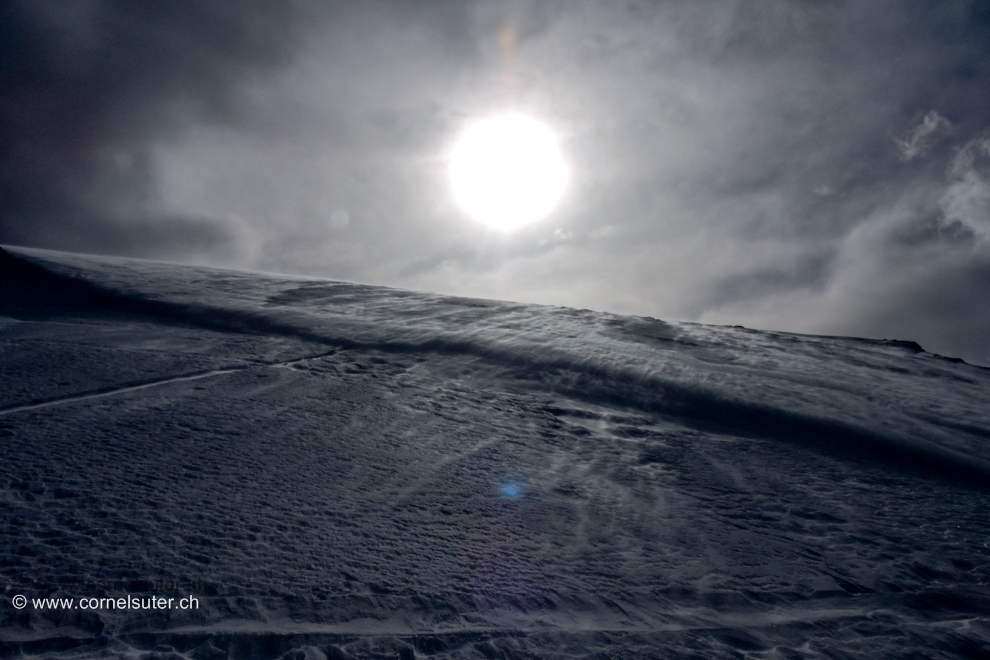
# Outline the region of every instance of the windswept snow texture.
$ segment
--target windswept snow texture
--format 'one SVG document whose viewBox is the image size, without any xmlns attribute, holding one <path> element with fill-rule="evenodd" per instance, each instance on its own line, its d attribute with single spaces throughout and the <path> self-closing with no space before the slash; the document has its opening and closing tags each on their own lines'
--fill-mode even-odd
<svg viewBox="0 0 990 660">
<path fill-rule="evenodd" d="M 410 292 L 371 286 L 17 249 L 0 254 L 0 570 L 5 598 L 0 603 L 0 656 L 211 658 L 974 658 L 990 656 L 990 370 L 934 356 L 907 342 L 804 336 Z M 198 598 L 198 610 L 15 609 L 13 597 L 148 597 L 133 580 L 163 580 L 158 596 Z"/>
</svg>

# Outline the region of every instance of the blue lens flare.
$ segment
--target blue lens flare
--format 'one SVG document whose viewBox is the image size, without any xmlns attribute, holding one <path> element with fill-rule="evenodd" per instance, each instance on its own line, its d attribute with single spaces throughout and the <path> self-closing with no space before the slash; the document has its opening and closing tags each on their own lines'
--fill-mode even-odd
<svg viewBox="0 0 990 660">
<path fill-rule="evenodd" d="M 523 489 L 519 484 L 509 481 L 501 483 L 500 490 L 501 494 L 508 499 L 517 499 L 523 495 Z"/>
</svg>

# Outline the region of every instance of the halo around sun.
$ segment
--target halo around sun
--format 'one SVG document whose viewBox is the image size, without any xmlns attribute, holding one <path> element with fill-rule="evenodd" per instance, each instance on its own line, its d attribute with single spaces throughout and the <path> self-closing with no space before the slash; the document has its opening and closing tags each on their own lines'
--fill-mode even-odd
<svg viewBox="0 0 990 660">
<path fill-rule="evenodd" d="M 554 134 L 546 125 L 532 118 L 518 114 L 504 114 L 479 121 L 467 127 L 457 141 L 450 155 L 450 176 L 455 200 L 471 216 L 489 227 L 509 231 L 548 216 L 562 196 L 568 177 L 568 171 Z"/>
</svg>

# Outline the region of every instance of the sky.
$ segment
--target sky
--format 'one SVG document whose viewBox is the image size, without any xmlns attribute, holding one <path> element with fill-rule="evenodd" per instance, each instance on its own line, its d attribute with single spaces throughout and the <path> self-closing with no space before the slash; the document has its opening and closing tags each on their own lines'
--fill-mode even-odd
<svg viewBox="0 0 990 660">
<path fill-rule="evenodd" d="M 0 243 L 308 275 L 453 294 L 559 305 L 662 318 L 797 332 L 911 340 L 934 352 L 990 366 L 990 2 L 966 0 L 694 0 L 686 2 L 599 0 L 364 0 L 357 2 L 285 0 L 172 0 L 166 4 L 108 0 L 13 0 L 0 4 Z M 535 117 L 556 133 L 570 173 L 565 195 L 550 217 L 511 233 L 492 230 L 468 217 L 452 198 L 447 165 L 456 136 L 474 121 L 509 112 Z"/>
</svg>

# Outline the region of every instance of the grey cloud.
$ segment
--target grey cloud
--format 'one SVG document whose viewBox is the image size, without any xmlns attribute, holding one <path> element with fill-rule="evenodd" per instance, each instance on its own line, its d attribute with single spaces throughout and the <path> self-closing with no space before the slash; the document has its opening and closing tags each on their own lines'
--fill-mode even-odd
<svg viewBox="0 0 990 660">
<path fill-rule="evenodd" d="M 193 0 L 164 3 L 136 3 L 114 0 L 16 0 L 0 6 L 0 241 L 70 249 L 78 244 L 98 250 L 145 253 L 145 247 L 158 244 L 150 253 L 163 253 L 158 238 L 186 233 L 186 240 L 167 240 L 177 254 L 199 235 L 206 250 L 217 246 L 215 228 L 194 229 L 195 222 L 172 222 L 152 208 L 155 185 L 154 165 L 150 160 L 151 143 L 175 136 L 193 122 L 237 122 L 242 100 L 239 90 L 252 78 L 287 62 L 308 21 L 326 10 L 293 2 Z M 136 237 L 146 227 L 147 238 Z"/>
<path fill-rule="evenodd" d="M 951 123 L 933 110 L 926 114 L 920 124 L 897 142 L 904 160 L 910 160 L 926 154 L 930 150 L 933 143 L 938 137 L 938 133 L 951 130 Z"/>
<path fill-rule="evenodd" d="M 990 240 L 990 138 L 984 136 L 970 142 L 960 149 L 950 168 L 952 181 L 940 199 L 939 204 L 947 223 L 957 222 L 969 229 L 983 240 Z"/>
</svg>

